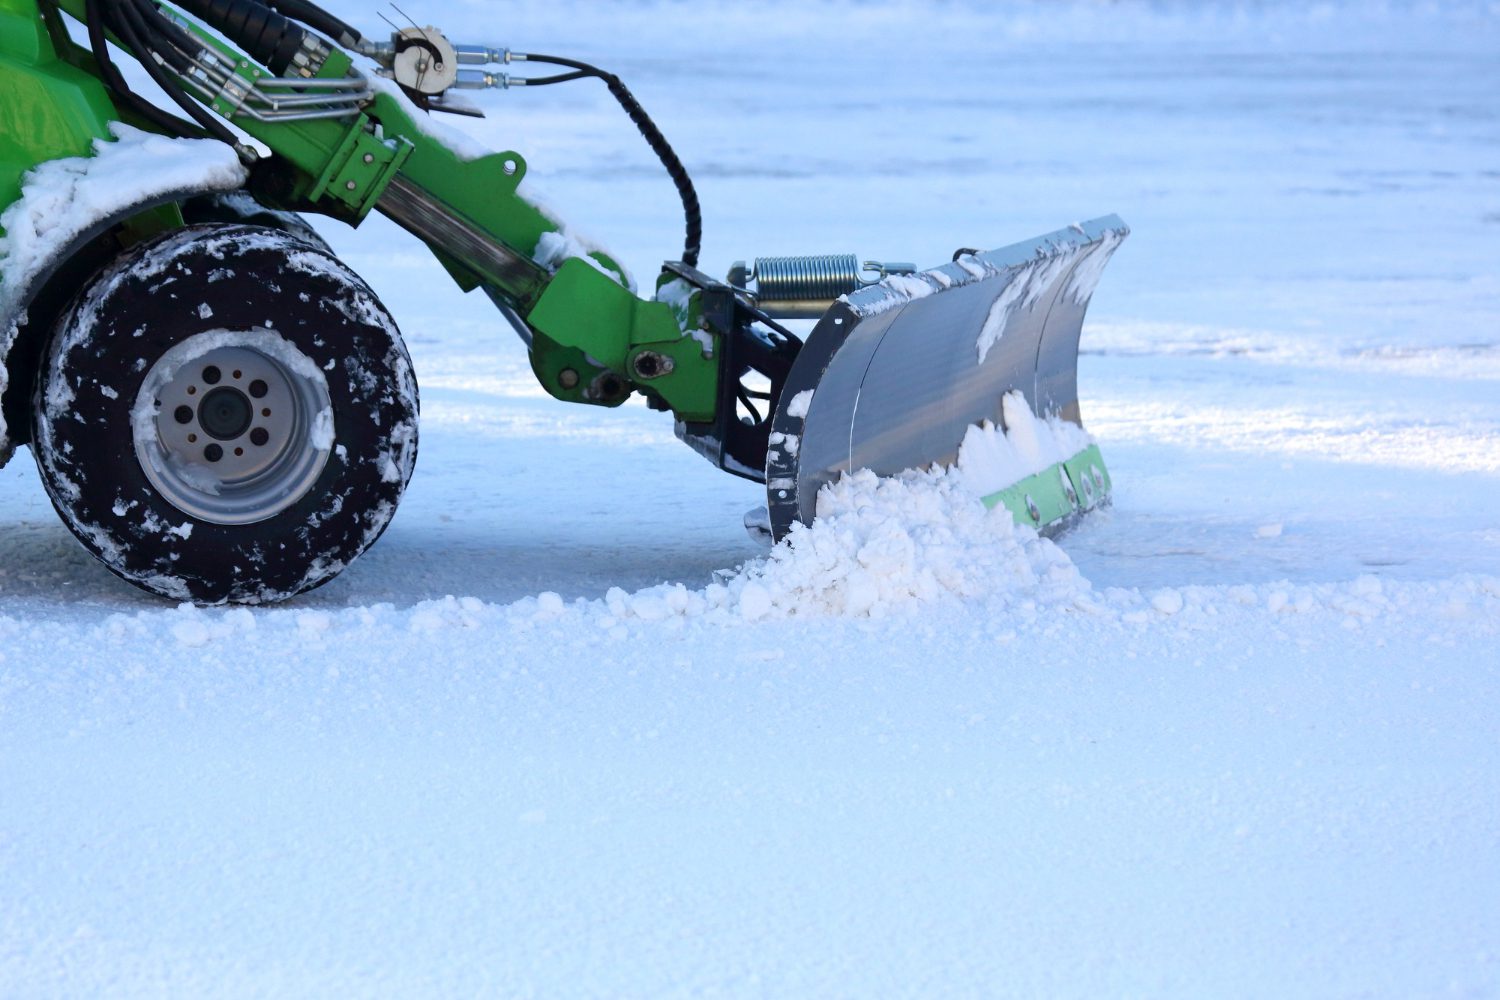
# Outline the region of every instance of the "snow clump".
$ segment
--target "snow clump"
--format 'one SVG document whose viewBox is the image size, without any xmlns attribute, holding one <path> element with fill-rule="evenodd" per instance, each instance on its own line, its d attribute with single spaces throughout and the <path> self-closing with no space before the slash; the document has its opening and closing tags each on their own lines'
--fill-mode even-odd
<svg viewBox="0 0 1500 1000">
<path fill-rule="evenodd" d="M 1055 415 L 1038 418 L 1021 392 L 1012 390 L 1002 397 L 1003 430 L 989 421 L 969 427 L 961 444 L 957 466 L 970 490 L 979 496 L 988 496 L 1002 491 L 1054 465 L 1068 461 L 1094 444 L 1092 436 L 1080 426 Z"/>
</svg>

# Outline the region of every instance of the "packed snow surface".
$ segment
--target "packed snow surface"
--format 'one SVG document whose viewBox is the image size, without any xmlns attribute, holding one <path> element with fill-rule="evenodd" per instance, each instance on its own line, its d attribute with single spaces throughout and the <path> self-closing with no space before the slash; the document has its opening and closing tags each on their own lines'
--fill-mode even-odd
<svg viewBox="0 0 1500 1000">
<path fill-rule="evenodd" d="M 841 252 L 943 265 L 958 247 L 998 247 L 1114 211 L 1134 230 L 1101 276 L 1077 261 L 1070 282 L 1097 281 L 1083 335 L 1079 400 L 1115 481 L 1114 504 L 1053 544 L 980 506 L 979 447 L 998 481 L 1076 444 L 1040 420 L 1028 445 L 982 428 L 955 472 L 843 480 L 822 497 L 821 520 L 767 552 L 744 535 L 742 513 L 766 502 L 757 485 L 716 473 L 646 407 L 567 407 L 548 398 L 488 301 L 459 295 L 427 251 L 380 219 L 323 233 L 400 319 L 423 389 L 422 459 L 400 514 L 372 551 L 326 587 L 274 609 L 202 609 L 158 603 L 107 575 L 71 541 L 23 460 L 0 475 L 0 996 L 1391 996 L 1500 995 L 1500 657 L 1500 338 L 1499 13 L 1492 3 L 1058 3 L 591 3 L 508 4 L 500 40 L 491 4 L 449 4 L 442 23 L 452 36 L 574 56 L 621 73 L 692 169 L 706 213 L 705 271 L 760 253 Z M 601 86 L 580 84 L 481 95 L 488 120 L 446 119 L 484 147 L 521 152 L 561 218 L 607 235 L 613 258 L 652 270 L 682 245 L 677 194 Z M 365 7 L 338 1 L 332 8 L 373 37 L 384 29 Z M 705 62 L 733 36 L 733 64 Z"/>
</svg>

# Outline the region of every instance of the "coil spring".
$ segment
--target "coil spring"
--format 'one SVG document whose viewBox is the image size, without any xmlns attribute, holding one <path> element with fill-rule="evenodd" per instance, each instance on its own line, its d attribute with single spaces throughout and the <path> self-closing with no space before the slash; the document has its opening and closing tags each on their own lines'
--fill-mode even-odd
<svg viewBox="0 0 1500 1000">
<path fill-rule="evenodd" d="M 754 268 L 758 299 L 763 302 L 823 300 L 832 300 L 863 287 L 859 260 L 854 254 L 756 258 Z"/>
</svg>

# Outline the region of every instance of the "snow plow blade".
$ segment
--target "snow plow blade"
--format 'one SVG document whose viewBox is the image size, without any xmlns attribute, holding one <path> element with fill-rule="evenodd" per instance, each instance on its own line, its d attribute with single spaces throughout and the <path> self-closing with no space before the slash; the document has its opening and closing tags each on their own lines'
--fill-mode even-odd
<svg viewBox="0 0 1500 1000">
<path fill-rule="evenodd" d="M 772 424 L 766 478 L 771 529 L 778 540 L 797 522 L 811 523 L 821 487 L 847 473 L 867 468 L 880 475 L 957 464 L 990 506 L 1004 504 L 1019 522 L 1052 534 L 1109 499 L 1110 481 L 1097 447 L 1083 431 L 1077 392 L 1077 354 L 1083 319 L 1097 279 L 1129 229 L 1117 216 L 1108 216 L 990 252 L 957 255 L 954 262 L 911 275 L 896 275 L 838 300 L 818 322 L 788 374 Z"/>
</svg>

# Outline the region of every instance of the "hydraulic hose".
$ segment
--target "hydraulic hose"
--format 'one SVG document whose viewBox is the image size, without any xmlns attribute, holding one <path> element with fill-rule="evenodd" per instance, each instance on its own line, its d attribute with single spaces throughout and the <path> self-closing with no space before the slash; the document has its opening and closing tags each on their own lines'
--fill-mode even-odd
<svg viewBox="0 0 1500 1000">
<path fill-rule="evenodd" d="M 294 20 L 299 21 L 311 29 L 328 37 L 345 48 L 356 48 L 363 40 L 363 36 L 350 25 L 308 0 L 264 0 L 265 5 Z"/>
<path fill-rule="evenodd" d="M 167 30 L 170 26 L 149 0 L 125 0 L 107 6 L 103 2 L 87 4 L 86 9 L 95 12 L 109 20 L 107 24 L 157 84 L 196 122 L 211 136 L 235 147 L 239 145 L 237 137 L 223 122 L 188 95 L 177 80 L 153 54 L 161 49 L 171 50 L 172 46 Z M 91 12 L 90 21 L 96 20 Z"/>
<path fill-rule="evenodd" d="M 616 99 L 666 169 L 678 192 L 684 210 L 686 234 L 681 261 L 691 267 L 697 267 L 702 241 L 702 217 L 700 203 L 688 172 L 666 138 L 635 97 L 617 76 L 585 63 L 565 58 L 527 53 L 512 55 L 515 60 L 562 66 L 574 71 L 552 77 L 534 78 L 525 81 L 527 86 L 544 85 L 588 77 L 600 79 Z"/>
<path fill-rule="evenodd" d="M 267 67 L 273 75 L 283 76 L 291 66 L 294 58 L 301 49 L 308 33 L 302 26 L 257 0 L 180 0 L 182 9 L 199 18 L 221 32 L 255 61 Z"/>
<path fill-rule="evenodd" d="M 103 0 L 85 0 L 85 19 L 90 48 L 106 85 L 130 109 L 168 134 L 191 138 L 201 138 L 204 132 L 196 126 L 161 109 L 133 92 L 114 63 L 109 52 L 106 34 L 106 19 Z"/>
</svg>

